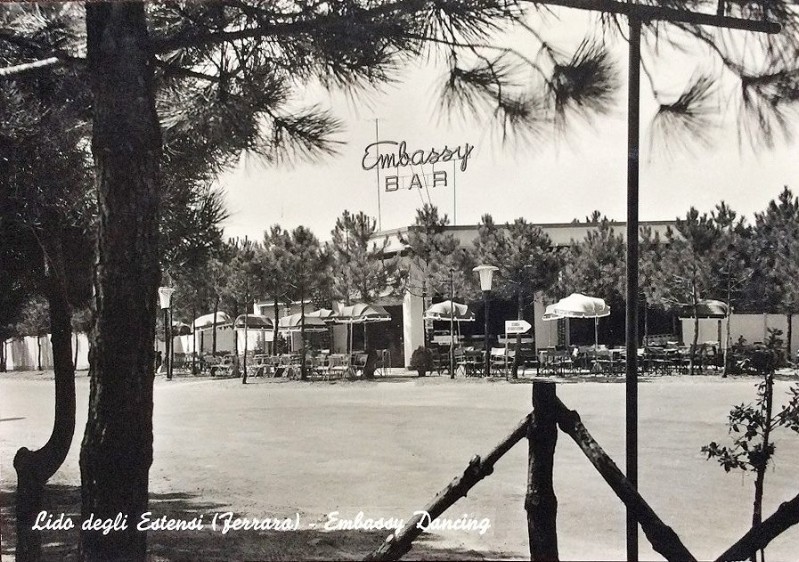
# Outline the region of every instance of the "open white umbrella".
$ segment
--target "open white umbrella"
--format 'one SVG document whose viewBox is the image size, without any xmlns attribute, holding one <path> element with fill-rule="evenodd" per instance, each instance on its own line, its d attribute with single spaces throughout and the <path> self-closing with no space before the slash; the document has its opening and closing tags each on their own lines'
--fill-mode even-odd
<svg viewBox="0 0 799 562">
<path fill-rule="evenodd" d="M 431 305 L 425 312 L 423 320 L 446 321 L 450 322 L 450 354 L 454 353 L 454 323 L 458 322 L 458 330 L 460 338 L 460 322 L 471 322 L 475 321 L 475 314 L 469 310 L 467 305 L 448 300 Z"/>
<path fill-rule="evenodd" d="M 605 317 L 610 315 L 610 307 L 606 305 L 605 301 L 600 298 L 592 297 L 577 293 L 574 293 L 569 296 L 551 305 L 547 306 L 543 320 L 555 320 L 561 318 L 593 318 L 595 323 L 595 350 L 598 344 L 598 318 Z"/>
<path fill-rule="evenodd" d="M 456 322 L 470 322 L 475 320 L 475 314 L 469 310 L 467 305 L 448 300 L 431 305 L 425 312 L 424 317 L 425 320 L 443 321 L 448 321 L 451 319 Z"/>
<path fill-rule="evenodd" d="M 352 353 L 352 324 L 364 324 L 391 321 L 391 316 L 382 306 L 363 303 L 355 303 L 357 304 L 344 306 L 339 308 L 332 317 L 336 323 L 349 324 L 350 336 L 350 353 Z"/>
<path fill-rule="evenodd" d="M 199 317 L 194 320 L 193 325 L 194 329 L 201 329 L 214 325 L 214 313 L 210 313 Z M 216 324 L 218 325 L 230 323 L 232 318 L 225 312 L 220 311 L 216 313 Z"/>
</svg>

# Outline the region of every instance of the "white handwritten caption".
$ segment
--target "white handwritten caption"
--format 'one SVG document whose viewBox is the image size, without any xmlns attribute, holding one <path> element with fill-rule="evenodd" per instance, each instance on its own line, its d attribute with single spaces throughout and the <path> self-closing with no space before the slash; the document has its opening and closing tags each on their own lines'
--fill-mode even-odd
<svg viewBox="0 0 799 562">
<path fill-rule="evenodd" d="M 153 532 L 166 531 L 201 531 L 207 529 L 224 534 L 234 531 L 295 531 L 301 528 L 300 513 L 295 513 L 293 517 L 237 517 L 231 512 L 204 514 L 191 518 L 174 518 L 166 516 L 156 517 L 149 511 L 142 514 L 135 526 L 136 530 Z M 464 514 L 459 518 L 432 517 L 427 511 L 415 511 L 410 523 L 425 532 L 448 531 L 475 532 L 483 535 L 492 527 L 489 518 L 479 518 Z M 406 525 L 404 519 L 393 517 L 368 517 L 361 510 L 352 518 L 342 517 L 338 510 L 327 514 L 322 527 L 323 531 L 377 530 L 398 531 Z M 92 514 L 79 525 L 82 530 L 100 532 L 104 535 L 114 532 L 129 530 L 130 526 L 127 515 L 119 513 L 110 518 L 100 518 Z M 72 518 L 63 513 L 40 511 L 31 529 L 54 531 L 74 529 L 76 525 Z M 311 522 L 307 528 L 314 529 L 318 526 Z"/>
</svg>

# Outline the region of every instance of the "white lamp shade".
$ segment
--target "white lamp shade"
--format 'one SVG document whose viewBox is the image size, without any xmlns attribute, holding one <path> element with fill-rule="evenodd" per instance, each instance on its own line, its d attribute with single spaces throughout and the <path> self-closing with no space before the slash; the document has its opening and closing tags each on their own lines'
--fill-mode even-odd
<svg viewBox="0 0 799 562">
<path fill-rule="evenodd" d="M 492 286 L 493 275 L 495 271 L 499 271 L 497 267 L 490 265 L 480 265 L 472 269 L 474 272 L 478 273 L 480 281 L 481 291 L 490 291 Z"/>
<path fill-rule="evenodd" d="M 166 309 L 170 308 L 171 304 L 171 299 L 172 295 L 175 291 L 175 289 L 170 287 L 160 287 L 158 290 L 160 305 L 160 309 Z"/>
</svg>

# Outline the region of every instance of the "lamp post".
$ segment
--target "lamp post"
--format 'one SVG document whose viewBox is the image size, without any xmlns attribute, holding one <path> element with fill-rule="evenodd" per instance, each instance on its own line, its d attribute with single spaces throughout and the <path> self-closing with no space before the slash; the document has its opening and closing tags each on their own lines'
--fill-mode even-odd
<svg viewBox="0 0 799 562">
<path fill-rule="evenodd" d="M 472 269 L 479 275 L 480 286 L 483 293 L 484 307 L 484 372 L 485 376 L 490 376 L 490 359 L 489 336 L 489 323 L 488 319 L 489 309 L 489 294 L 491 290 L 494 272 L 499 270 L 497 267 L 490 265 L 480 265 Z"/>
<path fill-rule="evenodd" d="M 171 297 L 175 290 L 174 288 L 168 287 L 160 287 L 158 291 L 159 296 L 160 306 L 163 311 L 164 316 L 165 352 L 165 356 L 167 376 L 167 380 L 172 380 L 171 340 L 171 326 L 169 320 L 169 310 L 171 306 Z"/>
<path fill-rule="evenodd" d="M 454 379 L 455 374 L 454 365 L 454 277 L 454 268 L 449 268 L 450 278 L 450 340 L 449 363 L 450 378 Z"/>
</svg>

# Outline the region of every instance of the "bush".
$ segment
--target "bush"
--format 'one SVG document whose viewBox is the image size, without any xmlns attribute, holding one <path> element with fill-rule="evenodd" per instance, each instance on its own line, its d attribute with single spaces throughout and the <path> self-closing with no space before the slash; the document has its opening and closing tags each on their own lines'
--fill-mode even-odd
<svg viewBox="0 0 799 562">
<path fill-rule="evenodd" d="M 426 372 L 431 371 L 434 369 L 433 354 L 431 350 L 424 347 L 425 346 L 420 346 L 413 352 L 410 363 L 410 367 L 418 372 L 419 376 L 425 376 Z"/>
</svg>

